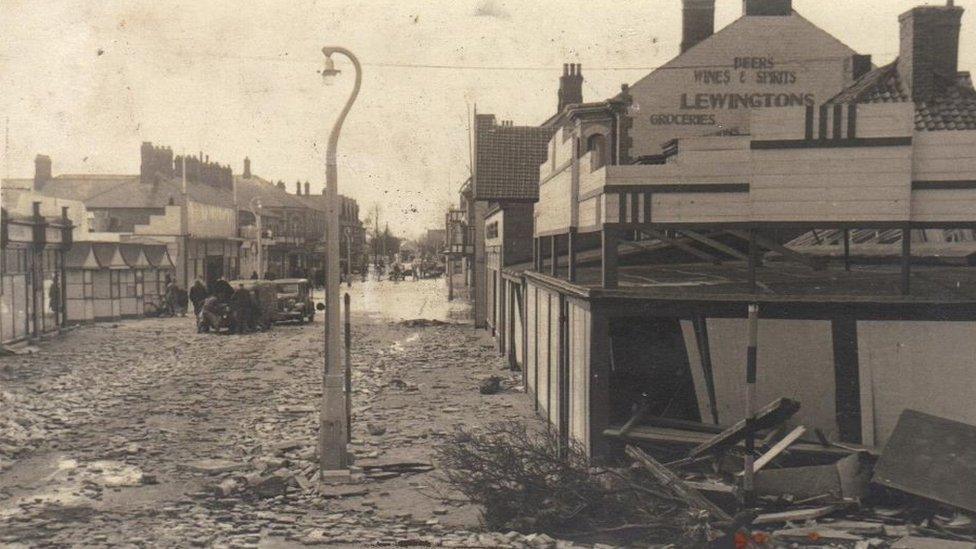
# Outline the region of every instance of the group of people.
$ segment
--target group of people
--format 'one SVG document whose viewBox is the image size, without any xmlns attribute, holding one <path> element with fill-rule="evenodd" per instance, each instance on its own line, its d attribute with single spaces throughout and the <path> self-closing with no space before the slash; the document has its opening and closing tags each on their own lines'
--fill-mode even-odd
<svg viewBox="0 0 976 549">
<path fill-rule="evenodd" d="M 199 333 L 227 326 L 232 333 L 243 333 L 256 330 L 259 324 L 260 308 L 255 295 L 241 284 L 234 289 L 229 282 L 222 278 L 206 283 L 199 278 L 195 279 L 188 292 L 182 289 L 168 274 L 165 280 L 165 292 L 158 312 L 162 316 L 186 316 L 189 305 L 192 305 Z"/>
<path fill-rule="evenodd" d="M 244 333 L 256 331 L 260 324 L 260 307 L 256 295 L 241 284 L 235 289 L 225 279 L 218 279 L 208 286 L 197 278 L 191 288 L 189 297 L 193 305 L 199 332 L 204 332 L 226 326 L 231 333 Z"/>
</svg>

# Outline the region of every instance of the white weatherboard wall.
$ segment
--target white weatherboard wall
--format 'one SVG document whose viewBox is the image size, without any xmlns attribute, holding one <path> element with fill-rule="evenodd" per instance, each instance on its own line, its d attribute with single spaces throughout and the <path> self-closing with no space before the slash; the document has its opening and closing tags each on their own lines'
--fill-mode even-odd
<svg viewBox="0 0 976 549">
<path fill-rule="evenodd" d="M 939 132 L 919 132 L 914 139 L 914 154 L 913 177 L 914 181 L 957 181 L 976 180 L 976 131 L 941 131 Z M 918 190 L 912 193 L 912 221 L 970 221 L 976 218 L 976 189 Z"/>
<path fill-rule="evenodd" d="M 526 288 L 527 309 L 526 316 L 528 324 L 527 337 L 526 362 L 526 374 L 528 389 L 528 394 L 532 397 L 534 402 L 537 402 L 537 390 L 538 384 L 536 380 L 538 373 L 538 324 L 539 320 L 538 313 L 538 287 L 528 284 Z"/>
<path fill-rule="evenodd" d="M 568 321 L 570 350 L 569 357 L 569 382 L 568 392 L 570 400 L 568 408 L 569 412 L 569 436 L 571 440 L 581 445 L 589 453 L 590 448 L 589 431 L 590 397 L 589 388 L 590 370 L 589 366 L 590 346 L 590 312 L 583 307 L 571 301 L 569 305 L 569 317 Z"/>
<path fill-rule="evenodd" d="M 800 411 L 793 417 L 792 423 L 821 428 L 831 439 L 837 436 L 833 350 L 830 321 L 780 320 L 760 320 L 758 346 L 757 405 L 763 406 L 781 397 L 793 398 L 801 403 Z M 719 423 L 731 425 L 745 417 L 745 383 L 747 328 L 747 319 L 708 319 L 707 324 L 716 395 Z M 708 399 L 694 332 L 689 321 L 681 323 L 689 355 L 696 393 L 703 418 L 710 417 Z"/>
<path fill-rule="evenodd" d="M 976 425 L 976 322 L 859 321 L 858 326 L 858 341 L 862 402 L 862 429 L 867 445 L 883 446 L 893 430 L 902 411 L 907 408 L 954 420 Z"/>
</svg>

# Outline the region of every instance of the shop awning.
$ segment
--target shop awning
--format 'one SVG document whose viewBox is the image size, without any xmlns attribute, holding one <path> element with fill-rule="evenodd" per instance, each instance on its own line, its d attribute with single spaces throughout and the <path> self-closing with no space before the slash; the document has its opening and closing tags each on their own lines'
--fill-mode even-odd
<svg viewBox="0 0 976 549">
<path fill-rule="evenodd" d="M 65 252 L 64 263 L 66 269 L 84 269 L 97 270 L 102 268 L 95 253 L 90 243 L 82 242 L 75 242 L 70 249 Z"/>
<path fill-rule="evenodd" d="M 163 245 L 144 245 L 143 250 L 150 264 L 157 269 L 175 269 L 175 265 L 168 252 L 167 246 Z"/>
<path fill-rule="evenodd" d="M 132 269 L 147 269 L 153 267 L 147 257 L 141 244 L 120 244 L 119 249 L 126 264 Z"/>
<path fill-rule="evenodd" d="M 120 270 L 129 268 L 124 259 L 121 253 L 119 244 L 113 243 L 93 243 L 92 247 L 95 255 L 102 268 L 116 269 Z"/>
</svg>

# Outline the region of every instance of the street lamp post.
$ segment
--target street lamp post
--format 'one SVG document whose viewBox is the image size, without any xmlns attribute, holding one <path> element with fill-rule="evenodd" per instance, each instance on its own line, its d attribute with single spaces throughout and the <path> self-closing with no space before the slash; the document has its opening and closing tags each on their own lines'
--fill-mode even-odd
<svg viewBox="0 0 976 549">
<path fill-rule="evenodd" d="M 351 287 L 351 283 L 352 279 L 351 274 L 352 248 L 351 228 L 347 226 L 344 230 L 345 240 L 346 238 L 347 252 L 346 256 L 347 261 L 346 266 L 346 273 L 347 287 Z"/>
<path fill-rule="evenodd" d="M 337 180 L 337 144 L 342 126 L 359 92 L 361 84 L 361 66 L 357 58 L 346 48 L 326 46 L 321 50 L 326 58 L 322 74 L 327 83 L 340 72 L 335 67 L 332 55 L 337 53 L 346 56 L 355 67 L 355 82 L 352 92 L 331 131 L 326 154 L 327 222 L 326 227 L 325 328 L 325 361 L 323 375 L 323 400 L 320 411 L 319 454 L 320 478 L 325 479 L 328 471 L 339 471 L 348 469 L 346 410 L 345 376 L 340 359 L 340 327 L 339 294 L 341 286 L 340 276 L 338 199 Z"/>
<path fill-rule="evenodd" d="M 262 223 L 260 214 L 262 207 L 259 197 L 253 197 L 249 203 L 249 208 L 252 214 L 255 218 L 255 222 L 257 233 L 257 267 L 256 271 L 259 279 L 264 279 L 263 252 L 263 245 L 262 240 L 263 234 Z"/>
</svg>

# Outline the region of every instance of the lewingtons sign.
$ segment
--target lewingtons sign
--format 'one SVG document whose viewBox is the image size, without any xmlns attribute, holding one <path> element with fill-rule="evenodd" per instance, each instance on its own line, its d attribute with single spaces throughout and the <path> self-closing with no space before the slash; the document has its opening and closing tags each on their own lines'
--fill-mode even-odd
<svg viewBox="0 0 976 549">
<path fill-rule="evenodd" d="M 650 114 L 651 125 L 695 125 L 712 126 L 717 124 L 716 115 L 693 111 L 713 111 L 814 105 L 815 97 L 813 93 L 786 92 L 774 88 L 791 87 L 797 85 L 797 73 L 793 70 L 787 70 L 777 67 L 777 63 L 772 57 L 735 57 L 731 69 L 697 69 L 690 71 L 693 85 L 720 88 L 716 91 L 696 93 L 680 93 L 677 107 L 683 112 Z M 746 92 L 720 90 L 732 86 L 739 88 L 746 86 L 759 90 Z M 767 87 L 772 89 L 763 91 Z"/>
</svg>

